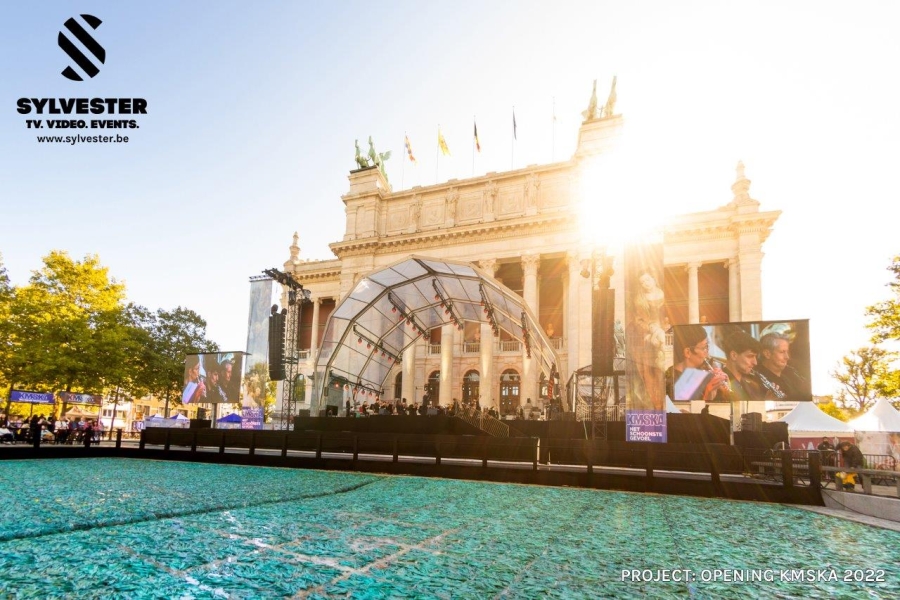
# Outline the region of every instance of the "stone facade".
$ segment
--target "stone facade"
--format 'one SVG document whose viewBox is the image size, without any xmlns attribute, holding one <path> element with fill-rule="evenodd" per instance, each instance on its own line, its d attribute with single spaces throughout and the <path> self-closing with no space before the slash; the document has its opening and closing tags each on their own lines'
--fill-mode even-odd
<svg viewBox="0 0 900 600">
<path fill-rule="evenodd" d="M 283 268 L 312 293 L 313 307 L 305 311 L 300 344 L 311 351 L 301 354 L 300 372 L 311 373 L 328 314 L 365 274 L 414 255 L 472 262 L 520 294 L 538 317 L 559 353 L 561 382 L 565 382 L 574 370 L 589 364 L 591 357 L 590 281 L 580 275 L 590 255 L 578 242 L 577 188 L 582 169 L 589 158 L 611 150 L 622 127 L 621 115 L 585 122 L 580 129 L 577 151 L 571 160 L 393 192 L 376 167 L 350 172 L 349 191 L 342 197 L 347 222 L 343 239 L 330 245 L 336 260 L 303 261 L 295 239 Z M 682 291 L 666 290 L 682 307 L 673 306 L 673 322 L 700 322 L 706 280 L 719 289 L 717 299 L 730 321 L 756 320 L 762 317 L 761 278 L 762 247 L 781 211 L 760 212 L 758 202 L 749 196 L 749 184 L 739 163 L 731 200 L 709 211 L 686 214 L 668 221 L 664 233 L 666 285 Z M 419 340 L 384 384 L 384 396 L 420 400 L 433 373 L 440 386 L 436 392 L 442 405 L 474 392 L 471 383 L 464 389 L 464 376 L 473 371 L 478 373 L 480 405 L 508 408 L 531 398 L 537 405 L 541 389 L 520 345 L 513 340 L 494 338 L 488 326 L 473 324 L 461 332 L 452 327 L 441 328 L 440 344 Z M 621 269 L 617 269 L 611 283 L 618 292 L 617 309 L 623 307 Z M 402 367 L 402 384 L 394 386 Z"/>
</svg>

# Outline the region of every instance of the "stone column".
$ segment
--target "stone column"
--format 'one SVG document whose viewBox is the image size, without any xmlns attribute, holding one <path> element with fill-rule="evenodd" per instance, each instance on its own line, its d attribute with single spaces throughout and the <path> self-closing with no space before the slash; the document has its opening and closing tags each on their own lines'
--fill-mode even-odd
<svg viewBox="0 0 900 600">
<path fill-rule="evenodd" d="M 688 273 L 688 323 L 699 323 L 700 319 L 699 308 L 699 293 L 698 270 L 702 263 L 694 262 L 688 264 L 686 269 Z"/>
<path fill-rule="evenodd" d="M 495 340 L 491 327 L 485 320 L 481 325 L 480 356 L 480 400 L 482 408 L 487 408 L 500 401 L 494 398 L 493 393 L 495 386 L 494 352 Z M 479 267 L 493 278 L 499 266 L 496 259 L 484 259 L 479 262 Z M 486 320 L 486 315 L 482 311 L 481 318 Z M 492 198 L 489 206 L 493 206 Z M 493 220 L 493 214 L 490 219 Z"/>
<path fill-rule="evenodd" d="M 753 250 L 746 252 L 742 252 L 739 257 L 739 262 L 740 314 L 740 320 L 757 320 L 762 318 L 761 278 L 760 273 L 763 254 L 760 250 Z M 756 248 L 760 247 L 757 241 Z"/>
<path fill-rule="evenodd" d="M 726 266 L 728 270 L 729 283 L 729 321 L 736 322 L 741 320 L 741 312 L 739 282 L 739 264 L 737 258 L 726 260 Z"/>
<path fill-rule="evenodd" d="M 310 359 L 314 361 L 317 359 L 318 347 L 320 305 L 321 299 L 317 298 L 312 301 L 313 307 L 311 336 L 310 341 L 310 351 L 309 355 Z"/>
<path fill-rule="evenodd" d="M 479 267 L 486 272 L 489 276 L 494 277 L 499 266 L 496 259 L 485 259 L 479 261 Z"/>
<path fill-rule="evenodd" d="M 565 316 L 565 330 L 567 354 L 568 371 L 565 375 L 564 380 L 575 370 L 579 368 L 578 359 L 579 335 L 579 320 L 578 316 L 579 306 L 579 283 L 582 278 L 580 274 L 581 264 L 576 253 L 571 252 L 567 254 L 568 274 L 567 297 Z"/>
<path fill-rule="evenodd" d="M 533 314 L 537 315 L 538 305 L 537 275 L 540 263 L 540 255 L 523 255 L 522 264 L 524 277 L 523 286 L 523 298 L 526 304 Z M 538 406 L 538 384 L 534 360 L 528 357 L 523 343 L 522 359 L 523 363 L 522 394 L 526 399 L 531 397 L 533 405 Z M 533 344 L 536 338 L 533 334 L 531 340 Z"/>
<path fill-rule="evenodd" d="M 453 324 L 449 324 L 442 327 L 441 340 L 441 360 L 440 379 L 439 402 L 442 405 L 447 406 L 451 403 L 453 395 L 453 391 L 452 387 L 453 383 L 452 377 L 453 359 L 456 328 Z"/>
<path fill-rule="evenodd" d="M 480 401 L 482 408 L 486 409 L 493 405 L 495 401 L 493 396 L 494 384 L 494 342 L 493 331 L 488 323 L 482 323 L 480 327 L 480 381 L 479 392 L 481 397 Z"/>
<path fill-rule="evenodd" d="M 416 348 L 421 338 L 418 338 L 415 342 L 411 344 L 403 351 L 402 358 L 402 389 L 401 394 L 410 404 L 419 400 L 416 396 L 415 376 L 416 368 Z"/>
</svg>

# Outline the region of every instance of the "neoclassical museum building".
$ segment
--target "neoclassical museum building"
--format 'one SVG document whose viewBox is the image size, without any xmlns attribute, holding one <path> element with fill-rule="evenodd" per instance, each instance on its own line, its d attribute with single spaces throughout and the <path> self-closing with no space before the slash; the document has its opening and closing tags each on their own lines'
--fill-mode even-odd
<svg viewBox="0 0 900 600">
<path fill-rule="evenodd" d="M 300 356 L 299 373 L 312 373 L 330 314 L 366 275 L 412 256 L 469 262 L 520 296 L 531 310 L 557 354 L 560 380 L 564 383 L 574 371 L 591 363 L 591 281 L 582 274 L 591 258 L 591 249 L 583 247 L 579 237 L 578 181 L 589 160 L 613 149 L 623 125 L 622 115 L 598 115 L 581 124 L 575 153 L 569 160 L 394 192 L 376 166 L 350 172 L 348 189 L 342 198 L 347 221 L 343 238 L 329 245 L 336 258 L 328 260 L 303 260 L 296 233 L 283 269 L 311 292 L 311 303 L 301 311 L 299 336 Z M 664 287 L 670 324 L 761 320 L 761 268 L 763 245 L 781 211 L 760 211 L 760 203 L 750 196 L 750 184 L 740 163 L 731 190 L 709 200 L 710 210 L 677 216 L 664 225 Z M 418 402 L 425 393 L 447 406 L 453 399 L 478 400 L 483 408 L 494 406 L 503 414 L 511 413 L 531 399 L 538 407 L 545 388 L 537 371 L 527 375 L 524 344 L 502 331 L 497 337 L 483 324 L 466 322 L 461 329 L 451 324 L 436 328 L 415 343 L 415 350 L 386 377 L 382 392 L 385 399 L 403 398 Z M 615 270 L 610 287 L 622 290 L 621 269 Z M 617 319 L 624 301 L 616 297 Z"/>
</svg>

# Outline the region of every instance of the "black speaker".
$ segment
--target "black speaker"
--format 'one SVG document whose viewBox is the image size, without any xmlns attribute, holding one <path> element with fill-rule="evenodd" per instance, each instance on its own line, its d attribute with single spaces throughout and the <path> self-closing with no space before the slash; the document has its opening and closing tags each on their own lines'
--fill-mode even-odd
<svg viewBox="0 0 900 600">
<path fill-rule="evenodd" d="M 285 321 L 286 315 L 282 312 L 273 312 L 269 318 L 269 333 L 268 337 L 269 355 L 269 379 L 274 381 L 285 380 L 284 354 L 285 330 Z"/>
<path fill-rule="evenodd" d="M 592 291 L 592 375 L 597 376 L 614 376 L 613 361 L 615 353 L 614 328 L 615 298 L 615 289 L 601 289 Z"/>
<path fill-rule="evenodd" d="M 752 431 L 757 432 L 762 431 L 762 417 L 761 413 L 752 412 L 750 413 L 741 414 L 741 431 Z"/>
</svg>

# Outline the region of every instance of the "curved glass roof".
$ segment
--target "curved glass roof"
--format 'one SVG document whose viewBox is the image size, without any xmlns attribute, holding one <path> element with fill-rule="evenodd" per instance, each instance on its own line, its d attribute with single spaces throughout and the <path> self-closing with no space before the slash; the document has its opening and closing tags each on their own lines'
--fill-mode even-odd
<svg viewBox="0 0 900 600">
<path fill-rule="evenodd" d="M 340 381 L 365 388 L 377 394 L 383 394 L 384 383 L 391 371 L 401 360 L 404 349 L 436 327 L 452 323 L 461 329 L 465 321 L 491 324 L 495 337 L 502 331 L 521 341 L 540 371 L 547 377 L 558 364 L 557 356 L 537 321 L 520 296 L 469 263 L 414 256 L 371 273 L 359 281 L 351 293 L 335 308 L 327 324 L 316 365 L 320 393 L 331 382 Z"/>
</svg>

